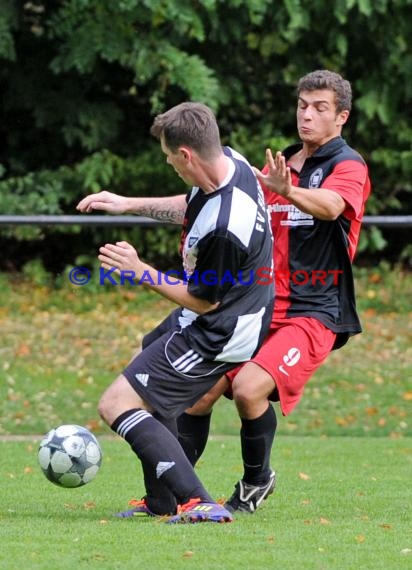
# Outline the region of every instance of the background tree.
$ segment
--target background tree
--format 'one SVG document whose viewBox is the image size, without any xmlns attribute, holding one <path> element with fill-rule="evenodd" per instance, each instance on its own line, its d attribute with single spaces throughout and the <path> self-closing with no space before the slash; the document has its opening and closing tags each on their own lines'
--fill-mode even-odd
<svg viewBox="0 0 412 570">
<path fill-rule="evenodd" d="M 0 133 L 3 143 L 0 155 L 0 214 L 75 213 L 74 206 L 83 195 L 104 187 L 123 194 L 158 195 L 185 191 L 166 166 L 156 143 L 148 134 L 153 115 L 185 99 L 204 101 L 217 111 L 224 141 L 243 151 L 256 166 L 263 162 L 265 147 L 279 148 L 296 139 L 294 86 L 300 76 L 315 68 L 329 68 L 340 72 L 353 83 L 355 103 L 350 121 L 343 136 L 364 155 L 370 166 L 375 191 L 368 205 L 368 213 L 410 213 L 412 158 L 412 130 L 408 110 L 412 97 L 411 0 L 311 0 L 120 0 L 40 0 L 29 2 L 0 0 L 0 84 L 3 103 L 0 110 Z M 47 266 L 57 270 L 80 254 L 93 254 L 107 231 L 62 227 L 45 230 L 27 226 L 2 229 L 0 234 L 6 256 L 2 267 L 18 267 L 33 255 L 41 255 Z M 164 227 L 148 232 L 138 229 L 126 231 L 128 238 L 142 244 L 144 256 L 170 256 L 170 230 Z M 376 230 L 363 234 L 363 245 L 372 252 L 386 245 L 381 233 Z M 383 252 L 392 259 L 399 256 L 405 245 L 403 237 L 394 248 Z M 125 230 L 116 230 L 115 235 L 121 238 Z M 63 231 L 65 240 L 55 239 Z"/>
</svg>

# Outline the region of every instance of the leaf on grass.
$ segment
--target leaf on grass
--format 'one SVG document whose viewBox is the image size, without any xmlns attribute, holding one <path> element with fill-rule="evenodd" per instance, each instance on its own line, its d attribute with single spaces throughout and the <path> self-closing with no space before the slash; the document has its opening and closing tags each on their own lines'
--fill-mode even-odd
<svg viewBox="0 0 412 570">
<path fill-rule="evenodd" d="M 101 519 L 99 522 L 99 524 L 105 525 L 103 524 L 108 524 L 109 521 L 106 519 Z"/>
<path fill-rule="evenodd" d="M 303 472 L 299 472 L 299 477 L 303 480 L 310 480 L 311 477 L 305 473 Z"/>
<path fill-rule="evenodd" d="M 24 469 L 24 474 L 31 474 L 33 472 L 33 468 L 29 466 L 26 466 Z"/>
<path fill-rule="evenodd" d="M 319 517 L 321 518 L 319 520 L 320 524 L 327 525 L 331 524 L 331 521 L 323 517 Z"/>
<path fill-rule="evenodd" d="M 90 501 L 87 502 L 83 504 L 85 505 L 83 505 L 86 510 L 94 509 L 96 506 L 96 504 L 94 502 Z"/>
<path fill-rule="evenodd" d="M 369 318 L 375 316 L 377 311 L 374 308 L 370 307 L 371 308 L 367 308 L 364 312 L 364 315 Z"/>
<path fill-rule="evenodd" d="M 189 558 L 193 557 L 194 554 L 193 551 L 187 551 L 183 553 L 182 557 L 185 558 Z"/>
<path fill-rule="evenodd" d="M 31 354 L 31 350 L 29 346 L 26 344 L 21 344 L 17 349 L 15 353 L 16 356 L 27 356 Z"/>
<path fill-rule="evenodd" d="M 356 536 L 355 537 L 355 541 L 359 543 L 361 543 L 365 542 L 366 538 L 365 535 L 361 534 L 360 534 Z"/>
<path fill-rule="evenodd" d="M 406 401 L 412 401 L 412 391 L 407 391 L 409 392 L 405 392 L 402 396 L 402 398 Z"/>
<path fill-rule="evenodd" d="M 100 425 L 99 421 L 95 419 L 91 419 L 86 422 L 85 426 L 88 430 L 92 432 L 97 431 L 100 429 Z"/>
<path fill-rule="evenodd" d="M 382 275 L 378 273 L 371 273 L 368 277 L 368 281 L 371 283 L 380 283 L 382 280 Z"/>
<path fill-rule="evenodd" d="M 274 536 L 271 536 L 267 537 L 267 542 L 271 544 L 274 544 L 275 542 L 275 538 Z"/>
<path fill-rule="evenodd" d="M 335 420 L 336 424 L 342 427 L 346 427 L 351 424 L 353 424 L 356 420 L 356 418 L 352 415 L 350 414 L 344 417 L 336 417 Z"/>
<path fill-rule="evenodd" d="M 367 407 L 365 411 L 367 416 L 373 416 L 377 414 L 378 412 L 378 408 L 376 407 Z"/>
<path fill-rule="evenodd" d="M 18 401 L 21 397 L 21 395 L 13 391 L 9 391 L 7 395 L 7 400 L 10 401 Z"/>
<path fill-rule="evenodd" d="M 385 529 L 392 529 L 393 527 L 393 525 L 386 523 L 382 523 L 384 524 L 380 524 L 379 527 Z"/>
</svg>

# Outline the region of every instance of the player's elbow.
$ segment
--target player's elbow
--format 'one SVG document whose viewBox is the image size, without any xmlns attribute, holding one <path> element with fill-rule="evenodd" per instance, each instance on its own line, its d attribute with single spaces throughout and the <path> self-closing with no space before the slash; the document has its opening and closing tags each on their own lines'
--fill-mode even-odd
<svg viewBox="0 0 412 570">
<path fill-rule="evenodd" d="M 221 302 L 211 303 L 208 301 L 204 300 L 203 299 L 199 305 L 197 312 L 200 314 L 204 314 L 212 311 L 216 309 L 217 309 Z"/>
<path fill-rule="evenodd" d="M 333 221 L 337 220 L 344 211 L 346 207 L 345 202 L 341 196 L 336 193 L 332 198 L 326 206 L 325 204 L 324 210 L 322 214 L 322 219 L 329 221 Z"/>
</svg>

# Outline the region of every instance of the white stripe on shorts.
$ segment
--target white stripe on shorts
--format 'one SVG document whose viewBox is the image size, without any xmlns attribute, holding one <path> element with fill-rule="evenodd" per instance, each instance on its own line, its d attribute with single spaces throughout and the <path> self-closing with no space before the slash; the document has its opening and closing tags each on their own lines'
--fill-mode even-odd
<svg viewBox="0 0 412 570">
<path fill-rule="evenodd" d="M 194 353 L 193 349 L 191 349 L 184 354 L 174 361 L 172 363 L 173 367 L 177 368 L 179 366 L 180 362 L 184 361 L 186 358 L 190 357 Z"/>
<path fill-rule="evenodd" d="M 190 350 L 182 356 L 175 360 L 172 364 L 175 369 L 180 372 L 184 373 L 190 370 L 199 363 L 203 361 L 203 357 L 202 357 L 197 353 L 192 350 Z"/>
</svg>

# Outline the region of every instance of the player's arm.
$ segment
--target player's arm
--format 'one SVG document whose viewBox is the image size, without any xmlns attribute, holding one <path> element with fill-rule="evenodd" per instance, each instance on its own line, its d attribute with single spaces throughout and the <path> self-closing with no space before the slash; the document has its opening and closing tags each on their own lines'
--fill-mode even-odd
<svg viewBox="0 0 412 570">
<path fill-rule="evenodd" d="M 126 242 L 118 242 L 115 244 L 107 244 L 100 248 L 100 253 L 98 257 L 101 263 L 103 268 L 108 269 L 114 268 L 126 277 L 130 274 L 135 281 L 140 283 L 180 306 L 182 306 L 199 314 L 209 312 L 217 307 L 220 303 L 212 303 L 206 300 L 193 295 L 188 291 L 186 283 L 178 279 L 175 279 L 162 273 L 151 266 L 142 262 L 134 248 Z"/>
<path fill-rule="evenodd" d="M 256 176 L 263 185 L 270 190 L 284 197 L 301 211 L 309 214 L 318 219 L 325 220 L 335 220 L 346 210 L 346 202 L 338 192 L 325 188 L 318 188 L 314 191 L 292 185 L 292 177 L 290 169 L 286 164 L 285 158 L 281 152 L 277 152 L 274 158 L 269 148 L 266 152 L 267 165 L 264 174 L 257 169 L 254 169 Z"/>
<path fill-rule="evenodd" d="M 122 196 L 106 191 L 102 191 L 98 193 L 89 195 L 82 199 L 77 206 L 78 210 L 83 213 L 89 213 L 96 210 L 104 211 L 110 214 L 124 214 L 129 213 L 148 217 L 159 221 L 182 224 L 187 205 L 185 195 L 179 195 L 168 197 L 128 197 Z"/>
</svg>

